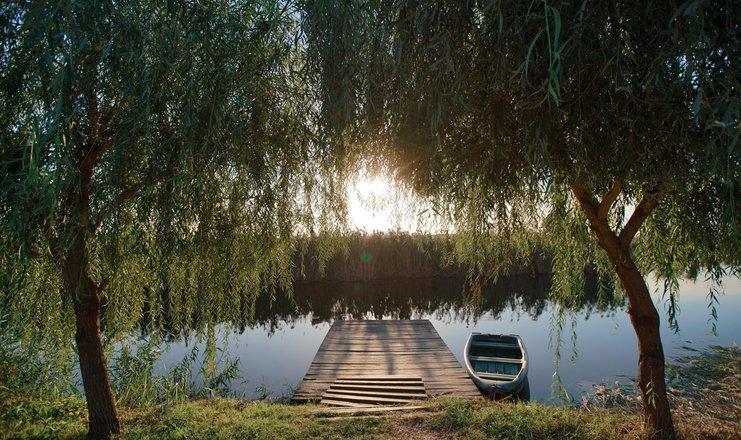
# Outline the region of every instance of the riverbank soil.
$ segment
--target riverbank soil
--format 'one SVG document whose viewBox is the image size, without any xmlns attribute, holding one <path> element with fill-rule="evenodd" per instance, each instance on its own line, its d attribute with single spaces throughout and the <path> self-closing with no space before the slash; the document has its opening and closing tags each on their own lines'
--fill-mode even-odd
<svg viewBox="0 0 741 440">
<path fill-rule="evenodd" d="M 741 347 L 735 346 L 728 347 L 713 346 L 703 353 L 678 359 L 671 364 L 667 372 L 670 386 L 669 391 L 675 419 L 682 424 L 684 432 L 692 438 L 709 438 L 716 434 L 721 439 L 727 432 L 731 438 L 741 439 Z"/>
</svg>

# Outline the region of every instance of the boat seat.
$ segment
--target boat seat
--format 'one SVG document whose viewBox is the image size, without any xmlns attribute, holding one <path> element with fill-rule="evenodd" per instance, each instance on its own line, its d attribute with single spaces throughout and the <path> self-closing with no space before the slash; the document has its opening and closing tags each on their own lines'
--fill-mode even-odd
<svg viewBox="0 0 741 440">
<path fill-rule="evenodd" d="M 491 362 L 505 363 L 514 364 L 522 364 L 522 359 L 517 359 L 500 357 L 478 356 L 469 356 L 469 359 L 476 361 Z"/>
<path fill-rule="evenodd" d="M 474 346 L 488 347 L 505 348 L 515 348 L 519 349 L 519 344 L 515 343 L 494 342 L 486 341 L 478 341 L 474 340 L 471 345 Z"/>
<path fill-rule="evenodd" d="M 484 379 L 503 380 L 510 381 L 514 380 L 517 376 L 517 375 L 502 374 L 492 373 L 477 373 L 477 374 L 480 378 Z"/>
</svg>

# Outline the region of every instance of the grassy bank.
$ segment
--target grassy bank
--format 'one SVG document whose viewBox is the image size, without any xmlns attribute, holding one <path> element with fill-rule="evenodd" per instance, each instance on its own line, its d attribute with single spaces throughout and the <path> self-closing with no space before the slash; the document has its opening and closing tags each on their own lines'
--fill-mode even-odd
<svg viewBox="0 0 741 440">
<path fill-rule="evenodd" d="M 456 399 L 439 399 L 424 403 L 423 408 L 408 412 L 376 415 L 337 414 L 315 405 L 298 406 L 225 399 L 200 400 L 138 407 L 124 406 L 120 407 L 124 439 L 284 439 L 307 438 L 329 439 L 352 438 L 478 439 L 491 438 L 524 439 L 643 439 L 641 417 L 634 397 L 622 395 L 609 397 L 610 408 L 593 403 L 580 408 L 547 406 L 536 403 L 516 404 L 504 402 L 473 402 Z M 735 347 L 714 347 L 701 355 L 681 359 L 669 370 L 671 395 L 678 432 L 681 439 L 736 439 L 741 431 L 739 420 L 741 372 L 741 350 Z M 30 438 L 75 439 L 84 437 L 86 421 L 85 401 L 75 397 L 50 400 L 20 396 L 0 386 L 0 438 L 15 439 Z"/>
<path fill-rule="evenodd" d="M 701 354 L 676 359 L 667 369 L 669 380 L 669 392 L 675 418 L 684 423 L 691 429 L 700 426 L 703 433 L 712 433 L 717 431 L 719 436 L 726 432 L 736 432 L 735 439 L 741 438 L 741 348 L 735 345 L 730 347 L 713 346 Z"/>
<path fill-rule="evenodd" d="M 325 439 L 358 438 L 372 439 L 393 438 L 435 439 L 439 438 L 468 439 L 503 438 L 513 439 L 642 439 L 641 418 L 637 411 L 624 408 L 589 410 L 582 408 L 552 407 L 535 403 L 517 404 L 494 402 L 473 402 L 456 399 L 445 399 L 428 402 L 423 409 L 404 413 L 389 413 L 380 415 L 334 414 L 313 405 L 298 406 L 247 402 L 234 399 L 214 399 L 140 408 L 122 407 L 123 439 L 284 439 L 310 438 Z M 27 399 L 6 396 L 0 426 L 0 438 L 15 439 L 39 438 L 56 439 L 79 439 L 84 437 L 86 413 L 83 400 L 65 399 L 50 402 L 37 399 Z M 684 416 L 677 423 L 681 439 L 704 438 L 733 439 L 737 432 L 731 427 L 715 426 L 703 418 Z"/>
<path fill-rule="evenodd" d="M 125 439 L 285 439 L 308 438 L 328 439 L 351 438 L 497 438 L 529 439 L 534 438 L 607 439 L 640 438 L 640 419 L 634 412 L 610 410 L 595 412 L 573 409 L 550 407 L 537 404 L 475 403 L 454 399 L 437 400 L 427 403 L 424 409 L 408 413 L 398 413 L 372 416 L 342 415 L 327 413 L 317 406 L 297 406 L 246 402 L 232 399 L 215 399 L 141 408 L 121 408 L 123 431 L 121 437 Z M 85 411 L 83 401 L 71 399 L 52 402 L 9 398 L 0 425 L 0 438 L 82 438 L 85 433 Z"/>
</svg>

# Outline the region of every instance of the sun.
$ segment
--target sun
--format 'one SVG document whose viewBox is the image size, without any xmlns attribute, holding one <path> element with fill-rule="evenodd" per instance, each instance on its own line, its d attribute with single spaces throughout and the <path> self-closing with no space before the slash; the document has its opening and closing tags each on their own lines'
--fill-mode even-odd
<svg viewBox="0 0 741 440">
<path fill-rule="evenodd" d="M 436 223 L 439 219 L 428 209 L 423 210 L 428 214 L 418 214 L 419 200 L 411 193 L 386 174 L 357 174 L 355 179 L 350 179 L 347 189 L 348 217 L 350 229 L 367 233 L 382 232 L 423 232 L 427 233 L 450 232 L 450 227 L 441 223 Z"/>
<path fill-rule="evenodd" d="M 357 182 L 356 189 L 361 197 L 367 198 L 374 197 L 379 198 L 387 195 L 389 188 L 389 183 L 378 176 L 375 176 L 370 179 L 364 179 Z"/>
<path fill-rule="evenodd" d="M 356 179 L 348 188 L 348 214 L 351 228 L 369 232 L 380 231 L 385 232 L 394 229 L 394 224 L 392 220 L 392 213 L 391 186 L 388 180 L 378 175 L 375 175 Z"/>
</svg>

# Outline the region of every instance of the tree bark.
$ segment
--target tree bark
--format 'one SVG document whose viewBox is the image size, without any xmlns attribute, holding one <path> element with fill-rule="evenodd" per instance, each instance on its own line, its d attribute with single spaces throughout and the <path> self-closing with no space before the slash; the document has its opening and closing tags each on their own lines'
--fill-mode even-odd
<svg viewBox="0 0 741 440">
<path fill-rule="evenodd" d="M 76 340 L 81 372 L 87 404 L 89 425 L 87 439 L 106 439 L 120 432 L 120 423 L 107 372 L 100 334 L 100 296 L 99 289 L 93 284 L 86 281 L 87 287 L 83 288 L 79 298 L 75 299 L 74 306 L 76 318 Z M 93 288 L 93 292 L 88 292 L 83 298 L 83 292 Z"/>
<path fill-rule="evenodd" d="M 88 412 L 88 439 L 108 439 L 114 434 L 120 433 L 120 423 L 107 371 L 100 333 L 100 305 L 102 288 L 92 277 L 89 270 L 87 242 L 90 229 L 90 183 L 94 169 L 103 152 L 103 148 L 95 147 L 82 149 L 79 159 L 79 185 L 72 195 L 73 203 L 69 228 L 71 239 L 62 268 L 63 278 L 73 298 L 76 321 L 76 333 L 75 337 Z"/>
<path fill-rule="evenodd" d="M 88 439 L 101 439 L 108 438 L 113 434 L 120 434 L 120 423 L 107 372 L 100 336 L 99 298 L 83 303 L 75 302 L 75 310 L 77 321 L 76 340 L 78 348 L 81 370 L 87 403 L 89 423 Z"/>
<path fill-rule="evenodd" d="M 73 296 L 76 325 L 75 339 L 77 344 L 80 368 L 87 404 L 89 425 L 87 439 L 106 439 L 120 432 L 120 423 L 107 372 L 100 333 L 100 305 L 101 289 L 92 279 L 87 269 L 85 261 L 84 245 L 76 243 L 69 250 L 67 260 L 63 270 L 64 279 Z"/>
<path fill-rule="evenodd" d="M 638 367 L 638 382 L 643 405 L 644 414 L 650 427 L 650 439 L 672 439 L 676 437 L 665 384 L 665 361 L 659 328 L 660 321 L 658 313 L 651 299 L 650 293 L 643 277 L 631 258 L 628 255 L 622 264 L 616 264 L 617 274 L 627 294 L 629 303 L 628 313 L 637 337 L 639 358 Z"/>
<path fill-rule="evenodd" d="M 599 204 L 579 183 L 571 183 L 572 191 L 586 216 L 591 230 L 594 234 L 600 247 L 604 249 L 615 270 L 628 298 L 628 313 L 638 341 L 639 364 L 638 369 L 638 383 L 643 405 L 643 411 L 651 440 L 660 440 L 676 438 L 668 397 L 666 391 L 664 354 L 659 331 L 660 319 L 645 281 L 634 261 L 630 251 L 630 245 L 636 233 L 658 202 L 658 197 L 654 194 L 649 198 L 644 198 L 638 205 L 620 235 L 615 234 L 608 224 L 608 212 L 621 188 L 621 183 L 617 180 L 612 189 Z"/>
</svg>

